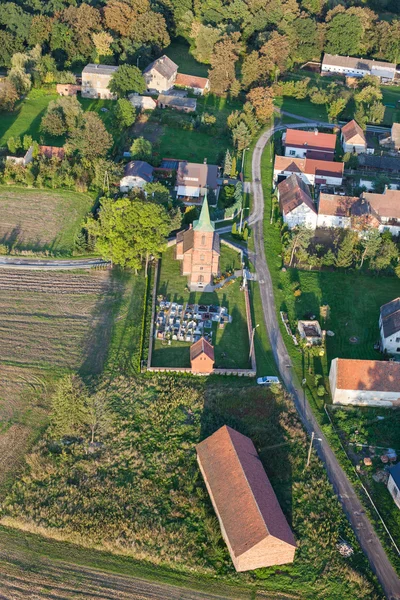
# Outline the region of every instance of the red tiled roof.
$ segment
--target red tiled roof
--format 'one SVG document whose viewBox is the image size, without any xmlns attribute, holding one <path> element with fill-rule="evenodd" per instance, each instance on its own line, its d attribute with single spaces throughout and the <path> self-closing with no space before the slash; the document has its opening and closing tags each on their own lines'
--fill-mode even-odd
<svg viewBox="0 0 400 600">
<path fill-rule="evenodd" d="M 321 193 L 319 199 L 319 205 L 318 210 L 319 214 L 323 215 L 340 216 L 344 216 L 349 217 L 350 215 L 351 207 L 358 201 L 358 197 L 344 196 L 329 194 Z"/>
<path fill-rule="evenodd" d="M 304 131 L 296 129 L 287 129 L 286 133 L 285 146 L 302 147 L 313 148 L 317 148 L 334 152 L 336 144 L 336 135 L 334 134 L 323 133 L 316 131 Z"/>
<path fill-rule="evenodd" d="M 278 185 L 279 197 L 279 202 L 282 213 L 286 215 L 302 204 L 306 204 L 315 214 L 317 212 L 309 191 L 308 187 L 299 176 L 293 173 L 292 175 L 287 178 Z"/>
<path fill-rule="evenodd" d="M 296 543 L 251 439 L 227 426 L 222 427 L 196 447 L 198 459 L 215 503 L 215 508 L 220 519 L 233 552 L 236 557 L 244 553 L 267 537 L 272 536 L 294 546 Z"/>
<path fill-rule="evenodd" d="M 190 346 L 190 360 L 193 360 L 203 353 L 207 356 L 214 361 L 214 348 L 203 336 L 202 338 Z"/>
<path fill-rule="evenodd" d="M 391 190 L 387 189 L 383 194 L 364 192 L 362 196 L 371 206 L 375 213 L 381 217 L 400 219 L 400 190 Z"/>
<path fill-rule="evenodd" d="M 178 73 L 175 81 L 175 85 L 185 87 L 197 88 L 201 89 L 205 89 L 207 85 L 209 80 L 207 78 L 190 75 L 182 74 Z"/>
<path fill-rule="evenodd" d="M 65 151 L 63 147 L 47 146 L 40 145 L 39 148 L 40 154 L 44 155 L 47 158 L 51 158 L 56 157 L 62 159 L 65 157 Z"/>
<path fill-rule="evenodd" d="M 278 156 L 278 154 L 275 158 L 274 171 L 288 171 L 313 175 L 320 175 L 339 177 L 343 177 L 344 166 L 344 162 L 323 161 L 306 158 L 304 159 Z"/>
<path fill-rule="evenodd" d="M 337 381 L 336 385 L 338 389 L 351 390 L 362 390 L 394 392 L 398 392 L 400 397 L 400 363 L 394 362 L 371 360 L 345 359 L 337 358 Z"/>
<path fill-rule="evenodd" d="M 362 129 L 354 119 L 342 127 L 341 132 L 346 143 L 351 142 L 354 138 L 354 145 L 363 143 L 366 144 L 366 140 L 365 135 Z"/>
</svg>

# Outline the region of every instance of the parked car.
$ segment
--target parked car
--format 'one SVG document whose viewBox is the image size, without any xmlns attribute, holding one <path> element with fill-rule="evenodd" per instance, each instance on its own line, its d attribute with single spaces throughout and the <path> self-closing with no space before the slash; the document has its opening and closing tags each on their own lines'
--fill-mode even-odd
<svg viewBox="0 0 400 600">
<path fill-rule="evenodd" d="M 257 378 L 257 384 L 262 385 L 269 385 L 274 384 L 279 385 L 280 383 L 279 378 L 275 376 L 263 376 L 265 377 L 261 377 Z"/>
</svg>

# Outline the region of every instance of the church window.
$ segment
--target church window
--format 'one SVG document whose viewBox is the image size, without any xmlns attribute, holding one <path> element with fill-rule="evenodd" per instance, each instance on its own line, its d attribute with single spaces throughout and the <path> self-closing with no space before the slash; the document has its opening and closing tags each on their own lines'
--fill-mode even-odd
<svg viewBox="0 0 400 600">
<path fill-rule="evenodd" d="M 198 282 L 203 282 L 204 280 L 204 279 L 203 275 L 199 275 L 198 280 Z"/>
<path fill-rule="evenodd" d="M 203 254 L 200 255 L 200 260 L 203 261 L 205 260 L 205 255 Z"/>
<path fill-rule="evenodd" d="M 201 244 L 204 245 L 205 245 L 206 241 L 206 237 L 203 235 L 202 237 Z"/>
</svg>

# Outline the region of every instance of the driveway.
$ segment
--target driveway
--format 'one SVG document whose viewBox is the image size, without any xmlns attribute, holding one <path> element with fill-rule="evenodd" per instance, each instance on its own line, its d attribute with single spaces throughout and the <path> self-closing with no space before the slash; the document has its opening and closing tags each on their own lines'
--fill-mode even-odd
<svg viewBox="0 0 400 600">
<path fill-rule="evenodd" d="M 400 600 L 400 580 L 392 566 L 362 506 L 352 485 L 339 464 L 314 416 L 304 392 L 295 374 L 279 328 L 271 278 L 266 259 L 265 253 L 263 225 L 264 200 L 261 182 L 261 159 L 264 148 L 270 138 L 276 131 L 290 127 L 313 127 L 313 122 L 308 121 L 302 125 L 277 125 L 264 132 L 259 139 L 255 147 L 252 160 L 253 199 L 253 210 L 250 220 L 253 230 L 255 249 L 253 260 L 258 279 L 264 282 L 260 287 L 264 317 L 274 355 L 282 380 L 292 397 L 296 408 L 303 423 L 309 434 L 314 431 L 317 438 L 322 440 L 315 442 L 316 449 L 325 466 L 329 478 L 356 535 L 362 549 L 368 558 L 372 569 L 377 576 L 388 600 Z M 333 125 L 319 123 L 320 126 L 328 127 Z"/>
</svg>

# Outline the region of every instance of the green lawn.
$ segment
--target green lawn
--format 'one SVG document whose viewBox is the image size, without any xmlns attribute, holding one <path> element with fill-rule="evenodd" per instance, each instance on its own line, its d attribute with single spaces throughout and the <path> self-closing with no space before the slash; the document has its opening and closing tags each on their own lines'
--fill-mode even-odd
<svg viewBox="0 0 400 600">
<path fill-rule="evenodd" d="M 397 86 L 382 86 L 381 88 L 383 95 L 382 102 L 386 105 L 392 105 L 390 106 L 386 106 L 385 111 L 384 120 L 384 124 L 389 125 L 389 126 L 394 122 L 400 122 L 400 88 Z"/>
<path fill-rule="evenodd" d="M 53 138 L 50 136 L 44 136 L 39 131 L 41 120 L 44 115 L 50 101 L 58 98 L 58 95 L 50 91 L 32 89 L 26 98 L 17 104 L 15 111 L 11 113 L 2 113 L 0 120 L 0 146 L 5 146 L 9 137 L 15 137 L 27 134 L 31 135 L 35 140 L 39 141 L 43 140 L 43 143 L 51 145 L 60 145 L 59 138 Z"/>
<path fill-rule="evenodd" d="M 221 136 L 216 139 L 206 133 L 195 131 L 191 131 L 169 126 L 163 126 L 163 131 L 159 141 L 159 147 L 158 151 L 161 159 L 166 157 L 202 163 L 206 157 L 209 164 L 219 164 L 222 159 L 227 148 L 232 146 L 229 135 Z"/>
<path fill-rule="evenodd" d="M 175 247 L 171 247 L 164 254 L 161 261 L 158 286 L 158 294 L 162 294 L 167 300 L 178 302 L 182 304 L 186 302 L 193 303 L 216 304 L 227 307 L 229 313 L 232 317 L 232 323 L 227 324 L 224 329 L 217 328 L 217 324 L 213 323 L 213 342 L 215 346 L 215 366 L 222 368 L 249 368 L 249 345 L 246 318 L 244 296 L 240 289 L 240 282 L 236 281 L 220 290 L 212 293 L 201 292 L 195 293 L 186 291 L 187 278 L 180 275 L 180 262 L 173 259 Z M 190 367 L 189 351 L 190 343 L 171 341 L 171 345 L 165 347 L 160 340 L 155 340 L 152 359 L 152 366 L 165 366 Z M 221 246 L 221 273 L 230 268 L 239 268 L 240 262 L 238 253 L 225 246 Z"/>
<path fill-rule="evenodd" d="M 278 97 L 274 99 L 274 104 L 283 110 L 300 116 L 323 121 L 328 121 L 327 111 L 325 105 L 319 105 L 311 103 L 309 99 L 300 100 L 290 97 Z"/>
<path fill-rule="evenodd" d="M 94 204 L 94 199 L 88 194 L 62 190 L 55 191 L 23 188 L 4 185 L 0 187 L 0 243 L 7 244 L 10 250 L 30 250 L 36 252 L 46 251 L 53 255 L 70 255 L 74 248 L 75 239 L 82 226 L 83 220 Z"/>
<path fill-rule="evenodd" d="M 179 73 L 194 75 L 203 77 L 207 77 L 210 66 L 199 62 L 191 55 L 189 46 L 184 38 L 178 37 L 163 51 L 168 57 L 178 65 L 179 69 Z"/>
</svg>

